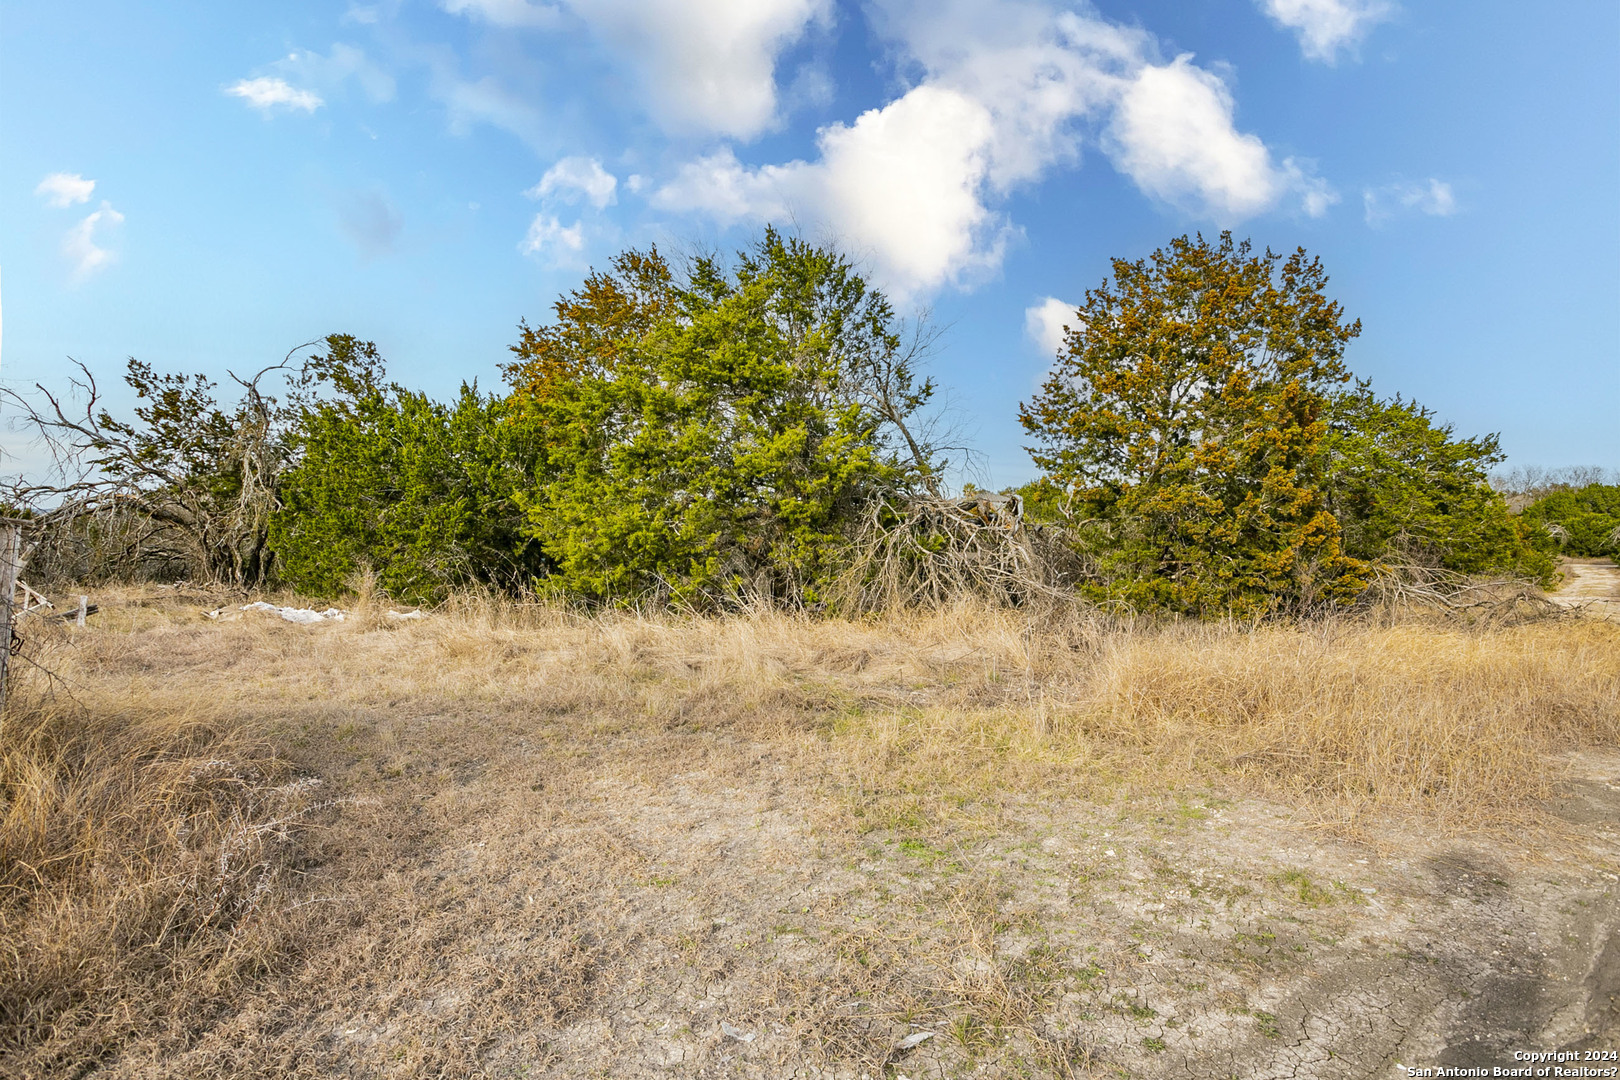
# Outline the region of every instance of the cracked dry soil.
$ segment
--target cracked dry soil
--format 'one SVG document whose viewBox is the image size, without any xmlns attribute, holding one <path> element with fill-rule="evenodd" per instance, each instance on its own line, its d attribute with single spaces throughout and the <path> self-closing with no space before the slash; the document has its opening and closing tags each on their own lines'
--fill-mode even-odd
<svg viewBox="0 0 1620 1080">
<path fill-rule="evenodd" d="M 241 646 L 242 672 L 258 672 L 265 731 L 352 800 L 310 833 L 301 893 L 314 898 L 299 953 L 185 1041 L 103 1063 L 103 1076 L 544 1077 L 1387 1077 L 1397 1065 L 1507 1065 L 1514 1049 L 1620 1048 L 1620 752 L 1584 750 L 1550 808 L 1559 829 L 1458 838 L 1387 824 L 1348 840 L 1280 804 L 1205 790 L 1134 796 L 1104 785 L 1087 797 L 956 798 L 948 815 L 867 791 L 799 715 L 814 704 L 781 698 L 782 727 L 755 729 L 691 693 L 620 708 L 557 700 L 531 710 L 408 687 L 382 687 L 361 701 L 324 696 L 321 682 L 252 664 L 297 639 L 301 648 L 342 650 L 340 637 L 275 626 Z M 166 631 L 91 668 L 114 681 L 159 666 L 172 673 L 215 663 L 210 627 Z"/>
</svg>

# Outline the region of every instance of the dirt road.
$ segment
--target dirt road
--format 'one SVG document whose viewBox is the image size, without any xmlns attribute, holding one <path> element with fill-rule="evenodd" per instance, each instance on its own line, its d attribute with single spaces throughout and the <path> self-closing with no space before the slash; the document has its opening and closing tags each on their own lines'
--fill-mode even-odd
<svg viewBox="0 0 1620 1080">
<path fill-rule="evenodd" d="M 1620 620 L 1620 566 L 1606 558 L 1569 558 L 1561 561 L 1560 568 L 1564 575 L 1562 583 L 1548 595 L 1554 602 L 1566 607 L 1582 609 L 1591 614 Z"/>
</svg>

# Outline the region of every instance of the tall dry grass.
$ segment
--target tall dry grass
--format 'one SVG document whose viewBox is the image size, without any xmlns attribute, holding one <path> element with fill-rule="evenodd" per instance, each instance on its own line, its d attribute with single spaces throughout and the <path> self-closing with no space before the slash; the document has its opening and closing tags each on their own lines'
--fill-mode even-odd
<svg viewBox="0 0 1620 1080">
<path fill-rule="evenodd" d="M 68 677 L 73 699 L 53 702 L 29 687 L 0 728 L 0 1057 L 19 1076 L 52 1076 L 116 1054 L 132 1043 L 182 1046 L 244 986 L 299 945 L 299 831 L 337 792 L 296 779 L 288 755 L 335 778 L 364 779 L 345 730 L 371 725 L 366 776 L 408 774 L 413 745 L 491 737 L 458 733 L 458 718 L 481 718 L 468 732 L 502 731 L 584 761 L 596 740 L 655 745 L 672 729 L 771 744 L 821 791 L 823 824 L 861 829 L 906 825 L 1001 800 L 1131 796 L 1195 788 L 1280 799 L 1306 818 L 1343 826 L 1411 816 L 1455 832 L 1527 821 L 1558 783 L 1560 754 L 1620 744 L 1620 625 L 1566 618 L 1489 628 L 1424 621 L 1347 621 L 1256 626 L 1128 622 L 1073 608 L 1034 613 L 972 605 L 844 622 L 765 610 L 719 619 L 632 612 L 592 613 L 476 595 L 458 596 L 420 622 L 392 619 L 382 597 L 364 596 L 347 622 L 306 627 L 257 616 L 220 624 L 200 617 L 214 600 L 137 591 L 103 595 L 98 627 L 49 643 L 37 659 Z M 505 747 L 470 744 L 438 759 L 477 758 L 497 770 Z M 650 755 L 635 767 L 653 773 L 703 767 Z M 323 731 L 329 762 L 293 745 Z"/>
<path fill-rule="evenodd" d="M 1325 821 L 1353 820 L 1369 813 L 1420 813 L 1445 829 L 1522 821 L 1558 782 L 1558 754 L 1588 746 L 1620 747 L 1620 626 L 1595 620 L 1548 618 L 1492 628 L 1418 617 L 1247 625 L 1119 620 L 1076 607 L 1031 613 L 972 604 L 856 620 L 820 619 L 768 610 L 721 618 L 630 612 L 595 613 L 470 594 L 458 596 L 422 622 L 399 623 L 373 598 L 347 623 L 314 632 L 276 625 L 232 626 L 284 688 L 342 707 L 385 693 L 437 703 L 586 718 L 624 730 L 643 723 L 743 727 L 761 736 L 806 738 L 832 755 L 855 784 L 918 794 L 1083 791 L 1108 782 L 1142 788 L 1208 785 L 1284 799 Z M 216 685 L 209 698 L 228 701 L 236 689 Z M 305 643 L 287 654 L 290 633 Z"/>
<path fill-rule="evenodd" d="M 291 922 L 282 900 L 297 855 L 296 832 L 311 814 L 318 783 L 297 779 L 264 741 L 213 720 L 129 701 L 113 712 L 88 709 L 26 693 L 12 703 L 0 728 L 0 1059 L 8 1076 L 78 1076 L 132 1040 L 184 1045 L 191 1025 L 226 1006 L 234 992 L 273 962 L 288 946 Z"/>
<path fill-rule="evenodd" d="M 1137 787 L 1215 785 L 1287 800 L 1329 821 L 1380 812 L 1420 813 L 1449 829 L 1521 820 L 1559 781 L 1558 755 L 1590 746 L 1620 747 L 1620 626 L 1595 620 L 1549 618 L 1505 626 L 1466 626 L 1434 618 L 1364 619 L 1259 625 L 1123 621 L 1072 608 L 1037 616 L 975 605 L 859 621 L 819 620 L 765 611 L 728 619 L 685 619 L 629 614 L 594 618 L 464 598 L 440 622 L 419 630 L 476 665 L 498 640 L 519 651 L 539 634 L 556 658 L 539 693 L 583 702 L 615 685 L 636 686 L 643 709 L 690 708 L 695 698 L 716 714 L 746 718 L 778 714 L 784 700 L 815 716 L 830 742 L 880 786 L 902 781 L 912 789 L 1040 790 L 1122 779 Z"/>
<path fill-rule="evenodd" d="M 948 704 L 862 711 L 838 730 L 868 749 L 855 759 L 870 763 L 873 782 L 885 775 L 907 775 L 913 790 L 968 785 L 987 791 L 1020 776 L 1022 786 L 1081 790 L 1107 778 L 1144 790 L 1206 785 L 1281 799 L 1321 822 L 1352 823 L 1370 814 L 1419 814 L 1447 830 L 1525 821 L 1556 786 L 1562 769 L 1557 755 L 1589 746 L 1620 747 L 1620 631 L 1604 623 L 1560 620 L 1483 632 L 1425 624 L 1375 626 L 1352 623 L 1254 628 L 1179 626 L 1105 634 L 1073 652 L 1033 646 L 1026 668 L 1011 667 L 1002 701 L 977 708 Z"/>
</svg>

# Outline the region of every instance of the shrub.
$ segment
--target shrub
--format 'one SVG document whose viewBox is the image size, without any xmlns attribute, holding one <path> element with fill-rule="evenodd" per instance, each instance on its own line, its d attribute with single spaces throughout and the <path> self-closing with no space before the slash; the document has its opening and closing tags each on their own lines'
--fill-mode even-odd
<svg viewBox="0 0 1620 1080">
<path fill-rule="evenodd" d="M 311 360 L 308 381 L 329 383 L 336 393 L 328 400 L 305 400 L 295 431 L 298 462 L 282 480 L 280 509 L 271 517 L 270 538 L 286 581 L 318 596 L 339 594 L 358 570 L 373 569 L 383 590 L 397 599 L 420 603 L 440 598 L 452 587 L 478 581 L 510 585 L 541 570 L 538 554 L 523 535 L 524 518 L 516 500 L 533 479 L 527 435 L 504 402 L 464 384 L 454 403 L 443 404 L 384 380 L 384 365 L 373 344 L 334 334 L 326 355 Z"/>
<path fill-rule="evenodd" d="M 1528 506 L 1523 513 L 1523 520 L 1537 529 L 1538 547 L 1547 552 L 1558 551 L 1577 556 L 1595 556 L 1620 552 L 1620 485 L 1593 483 L 1581 487 L 1556 490 Z"/>
<path fill-rule="evenodd" d="M 1327 502 L 1342 530 L 1347 555 L 1386 566 L 1403 564 L 1475 574 L 1503 571 L 1547 580 L 1554 570 L 1550 559 L 1531 545 L 1525 525 L 1512 515 L 1503 497 L 1489 485 L 1488 469 L 1503 459 L 1496 435 L 1458 439 L 1450 425 L 1435 424 L 1433 411 L 1401 398 L 1379 399 L 1365 382 L 1333 398 L 1329 411 L 1329 433 L 1324 445 Z"/>
</svg>

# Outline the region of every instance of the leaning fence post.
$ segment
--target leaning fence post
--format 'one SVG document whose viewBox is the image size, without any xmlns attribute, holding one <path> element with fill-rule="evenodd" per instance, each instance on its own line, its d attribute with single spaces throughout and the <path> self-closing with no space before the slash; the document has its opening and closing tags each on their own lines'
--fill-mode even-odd
<svg viewBox="0 0 1620 1080">
<path fill-rule="evenodd" d="M 14 601 L 15 589 L 19 572 L 20 524 L 14 520 L 0 519 L 0 714 L 4 710 L 9 670 L 10 649 L 13 633 Z"/>
</svg>

